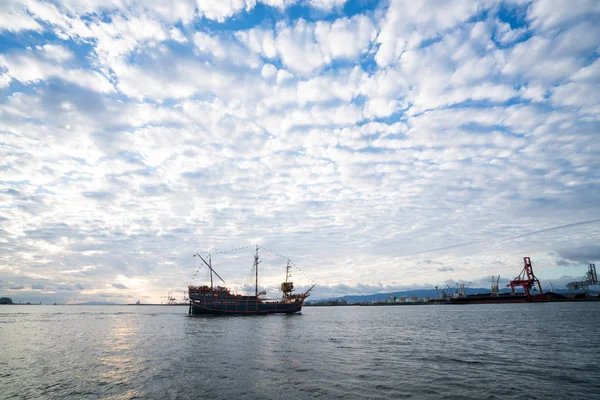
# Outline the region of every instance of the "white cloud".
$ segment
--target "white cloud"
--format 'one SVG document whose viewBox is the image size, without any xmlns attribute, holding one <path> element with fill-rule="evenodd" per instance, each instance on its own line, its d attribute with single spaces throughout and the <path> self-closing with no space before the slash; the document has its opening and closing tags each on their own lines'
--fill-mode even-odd
<svg viewBox="0 0 600 400">
<path fill-rule="evenodd" d="M 368 49 L 371 42 L 375 37 L 375 27 L 367 16 L 357 15 L 350 19 L 346 18 L 338 19 L 331 23 L 327 22 L 319 22 L 315 24 L 300 20 L 292 26 L 281 24 L 277 25 L 277 32 L 275 40 L 275 46 L 278 54 L 285 65 L 292 70 L 302 74 L 307 75 L 337 59 L 353 60 L 357 58 Z"/>
<path fill-rule="evenodd" d="M 296 4 L 298 0 L 261 0 L 261 3 L 263 3 L 272 7 L 276 7 L 282 9 L 290 5 Z"/>
<path fill-rule="evenodd" d="M 597 105 L 596 95 L 600 89 L 600 84 L 568 83 L 567 84 L 561 85 L 553 89 L 552 94 L 552 100 L 556 105 L 577 107 Z"/>
<path fill-rule="evenodd" d="M 521 38 L 526 32 L 525 28 L 511 29 L 510 24 L 496 21 L 496 40 L 505 45 L 512 43 Z"/>
<path fill-rule="evenodd" d="M 293 77 L 293 75 L 287 71 L 285 70 L 281 69 L 277 71 L 277 83 L 278 85 L 282 85 L 294 78 Z"/>
<path fill-rule="evenodd" d="M 259 64 L 258 60 L 254 54 L 250 52 L 245 48 L 225 38 L 217 36 L 212 36 L 203 32 L 196 32 L 194 36 L 194 43 L 199 50 L 204 53 L 212 56 L 214 60 L 227 63 L 227 65 L 242 65 L 254 68 L 258 68 Z"/>
<path fill-rule="evenodd" d="M 59 65 L 40 60 L 36 55 L 29 53 L 12 54 L 0 55 L 0 65 L 7 69 L 6 74 L 12 78 L 25 84 L 29 84 L 34 83 L 51 78 L 57 78 L 88 89 L 102 93 L 109 93 L 114 91 L 112 84 L 102 75 L 96 71 L 91 70 L 73 69 L 64 68 Z M 45 53 L 48 50 L 44 49 Z"/>
<path fill-rule="evenodd" d="M 42 28 L 36 20 L 27 12 L 27 8 L 20 2 L 11 0 L 0 2 L 0 31 L 5 30 L 15 32 L 26 31 L 28 30 L 41 32 Z"/>
<path fill-rule="evenodd" d="M 147 11 L 152 10 L 158 18 L 170 24 L 173 24 L 179 21 L 184 24 L 189 24 L 197 15 L 195 11 L 196 3 L 194 0 L 173 0 L 167 3 L 166 3 L 161 0 L 145 0 L 139 2 L 137 6 L 138 11 L 140 9 Z"/>
<path fill-rule="evenodd" d="M 180 30 L 174 27 L 169 31 L 170 37 L 173 40 L 180 43 L 185 43 L 187 42 L 187 38 L 184 36 Z"/>
<path fill-rule="evenodd" d="M 234 0 L 212 1 L 197 0 L 196 4 L 200 15 L 212 20 L 223 21 L 227 18 L 243 10 L 250 11 L 256 4 L 256 0 Z"/>
<path fill-rule="evenodd" d="M 273 32 L 259 28 L 253 28 L 246 31 L 240 31 L 236 32 L 236 37 L 255 53 L 260 54 L 267 58 L 272 58 L 276 57 L 277 53 L 275 46 L 275 44 Z"/>
<path fill-rule="evenodd" d="M 308 3 L 313 7 L 318 8 L 316 9 L 330 10 L 334 8 L 338 8 L 344 5 L 347 1 L 348 0 L 309 0 Z"/>
<path fill-rule="evenodd" d="M 302 106 L 308 103 L 314 103 L 325 102 L 333 100 L 339 100 L 343 103 L 350 103 L 359 93 L 359 87 L 362 81 L 366 80 L 366 75 L 360 67 L 356 67 L 350 70 L 341 70 L 335 74 L 329 74 L 313 78 L 309 80 L 299 82 L 297 86 L 297 101 Z"/>
<path fill-rule="evenodd" d="M 582 68 L 573 75 L 571 79 L 578 81 L 592 81 L 596 79 L 600 78 L 600 60 L 596 59 L 594 62 L 589 65 Z"/>
<path fill-rule="evenodd" d="M 600 30 L 596 27 L 586 26 L 580 26 L 568 31 L 560 36 L 558 40 L 537 36 L 533 37 L 526 41 L 517 44 L 512 48 L 504 52 L 506 62 L 502 69 L 503 73 L 509 75 L 521 75 L 531 81 L 554 82 L 568 77 L 578 72 L 587 62 L 586 58 L 581 56 L 582 52 L 587 52 L 596 47 L 592 40 L 583 39 L 578 42 L 576 38 L 585 31 L 600 34 Z"/>
<path fill-rule="evenodd" d="M 64 47 L 59 45 L 48 44 L 43 46 L 42 45 L 43 56 L 51 60 L 58 62 L 66 61 L 74 58 L 74 54 L 69 50 Z"/>
<path fill-rule="evenodd" d="M 276 75 L 277 73 L 277 68 L 273 65 L 268 63 L 263 65 L 261 72 L 261 76 L 266 79 L 268 79 Z"/>
<path fill-rule="evenodd" d="M 51 3 L 32 0 L 26 1 L 26 6 L 29 12 L 38 19 L 43 21 L 51 26 L 54 31 L 59 38 L 64 39 L 68 38 L 69 36 L 86 38 L 90 36 L 90 32 L 85 23 L 83 23 L 79 17 L 72 17 L 66 14 L 62 13 L 58 7 Z"/>
<path fill-rule="evenodd" d="M 116 67 L 116 72 L 119 77 L 118 89 L 130 97 L 141 99 L 155 99 L 159 100 L 183 98 L 204 92 L 212 93 L 227 84 L 232 79 L 218 71 L 199 63 L 187 60 L 180 60 L 164 74 L 154 74 L 136 66 L 122 65 Z"/>
<path fill-rule="evenodd" d="M 370 18 L 363 15 L 358 15 L 350 19 L 344 18 L 335 20 L 332 24 L 324 22 L 317 22 L 315 29 L 315 35 L 323 53 L 333 59 L 348 59 L 352 60 L 361 55 L 375 38 L 376 30 Z"/>
<path fill-rule="evenodd" d="M 508 85 L 497 85 L 485 83 L 475 87 L 472 91 L 470 98 L 474 100 L 489 100 L 493 102 L 500 103 L 510 100 L 510 99 L 518 96 L 518 92 L 512 87 Z"/>
<path fill-rule="evenodd" d="M 314 36 L 314 25 L 303 20 L 299 20 L 295 25 L 291 26 L 280 24 L 277 29 L 277 35 L 275 45 L 278 54 L 283 62 L 289 69 L 302 74 L 310 74 L 312 71 L 321 67 L 329 62 L 322 53 L 320 48 Z"/>
<path fill-rule="evenodd" d="M 568 22 L 586 17 L 592 20 L 596 18 L 600 15 L 600 5 L 597 1 L 591 0 L 582 0 L 571 3 L 565 3 L 559 0 L 537 0 L 532 3 L 527 12 L 527 17 L 531 22 L 532 27 L 546 30 L 558 27 Z"/>
<path fill-rule="evenodd" d="M 122 57 L 134 51 L 143 44 L 151 48 L 156 46 L 156 44 L 165 40 L 170 36 L 165 27 L 158 21 L 146 16 L 127 19 L 117 16 L 110 22 L 104 22 L 98 21 L 94 24 L 90 24 L 89 27 L 97 41 L 95 51 L 98 55 L 98 60 L 108 68 L 112 62 L 118 61 Z"/>
<path fill-rule="evenodd" d="M 380 280 L 398 286 L 431 285 L 447 279 L 474 279 L 490 273 L 517 274 L 522 253 L 532 256 L 542 274 L 558 274 L 553 248 L 585 244 L 600 234 L 600 226 L 591 224 L 532 235 L 500 244 L 498 240 L 593 217 L 599 213 L 598 75 L 598 36 L 592 3 L 577 4 L 573 12 L 551 12 L 543 4 L 523 2 L 506 5 L 517 15 L 526 16 L 517 28 L 503 22 L 496 2 L 394 1 L 346 17 L 342 1 L 326 1 L 308 11 L 310 20 L 299 19 L 285 9 L 296 1 L 262 1 L 269 6 L 248 18 L 258 1 L 234 1 L 211 4 L 182 0 L 167 4 L 161 2 L 68 0 L 58 3 L 27 1 L 23 13 L 1 32 L 13 46 L 0 56 L 0 142 L 0 219 L 1 280 L 72 299 L 75 294 L 88 299 L 119 295 L 116 285 L 126 286 L 130 295 L 162 296 L 163 286 L 186 287 L 193 252 L 260 242 L 294 258 L 316 281 L 337 291 L 374 291 Z M 231 255 L 214 260 L 232 281 L 242 280 L 239 265 L 248 261 Z M 270 287 L 279 283 L 281 265 L 265 256 L 263 283 Z M 24 27 L 37 25 L 45 35 L 30 35 Z M 151 279 L 167 270 L 168 278 L 155 285 Z M 419 262 L 424 256 L 440 264 Z"/>
<path fill-rule="evenodd" d="M 5 74 L 1 74 L 0 77 L 0 88 L 3 88 L 9 86 L 12 79 L 9 75 Z"/>
<path fill-rule="evenodd" d="M 194 42 L 196 46 L 200 51 L 211 54 L 218 59 L 224 59 L 227 55 L 226 49 L 224 47 L 229 44 L 220 40 L 216 37 L 214 37 L 202 32 L 197 32 L 194 36 Z"/>
<path fill-rule="evenodd" d="M 380 45 L 375 59 L 380 66 L 385 67 L 401 56 L 404 51 L 416 47 L 424 40 L 434 38 L 446 31 L 469 19 L 483 9 L 484 1 L 463 0 L 452 2 L 429 0 L 414 2 L 406 0 L 392 0 L 381 25 L 381 29 L 377 39 Z"/>
<path fill-rule="evenodd" d="M 268 59 L 273 59 L 278 56 L 289 69 L 300 74 L 307 75 L 320 68 L 329 64 L 334 60 L 348 60 L 353 61 L 367 51 L 376 34 L 375 27 L 370 18 L 363 15 L 358 15 L 351 18 L 340 18 L 330 23 L 322 21 L 312 23 L 301 19 L 292 25 L 281 23 L 277 25 L 275 33 L 261 28 L 255 28 L 235 34 L 238 39 L 254 52 Z"/>
</svg>

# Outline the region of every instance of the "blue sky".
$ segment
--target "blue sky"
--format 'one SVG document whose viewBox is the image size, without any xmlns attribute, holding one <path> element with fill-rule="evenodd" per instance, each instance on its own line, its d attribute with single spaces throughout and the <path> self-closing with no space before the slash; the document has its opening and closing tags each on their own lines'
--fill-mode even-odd
<svg viewBox="0 0 600 400">
<path fill-rule="evenodd" d="M 195 269 L 193 255 L 258 244 L 292 258 L 318 285 L 314 297 L 378 292 L 473 281 L 472 286 L 489 286 L 492 274 L 507 279 L 519 274 L 524 256 L 530 256 L 541 281 L 552 280 L 555 287 L 584 274 L 588 263 L 600 261 L 600 95 L 600 4 L 596 1 L 415 1 L 321 0 L 135 1 L 4 1 L 0 6 L 0 294 L 31 301 L 164 301 L 167 290 L 183 292 Z M 215 267 L 237 291 L 247 285 L 253 253 L 242 251 L 214 256 Z M 285 261 L 266 251 L 260 285 L 275 296 Z M 310 281 L 298 273 L 295 279 L 303 287 Z"/>
</svg>

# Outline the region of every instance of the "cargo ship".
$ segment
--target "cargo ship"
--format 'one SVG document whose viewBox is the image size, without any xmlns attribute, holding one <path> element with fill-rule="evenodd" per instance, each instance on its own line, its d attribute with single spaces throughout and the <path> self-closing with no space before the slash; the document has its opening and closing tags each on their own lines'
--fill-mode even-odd
<svg viewBox="0 0 600 400">
<path fill-rule="evenodd" d="M 526 303 L 556 301 L 562 301 L 565 297 L 555 295 L 549 296 L 544 293 L 541 284 L 534 274 L 531 262 L 530 257 L 524 257 L 524 267 L 520 274 L 508 283 L 506 286 L 511 288 L 511 293 L 499 293 L 498 285 L 500 276 L 496 281 L 492 280 L 492 294 L 483 294 L 467 295 L 463 292 L 458 296 L 446 299 L 444 303 L 451 304 L 487 304 L 510 303 Z M 522 287 L 524 293 L 518 293 L 514 290 L 518 287 Z"/>
<path fill-rule="evenodd" d="M 532 295 L 528 296 L 521 293 L 504 293 L 496 295 L 491 294 L 478 294 L 470 295 L 448 299 L 447 303 L 452 304 L 487 304 L 510 303 L 546 302 L 551 300 L 545 295 Z"/>
<path fill-rule="evenodd" d="M 316 284 L 312 286 L 304 293 L 294 293 L 294 286 L 290 279 L 290 260 L 287 261 L 285 281 L 281 284 L 282 298 L 270 299 L 263 296 L 267 293 L 258 291 L 259 262 L 258 245 L 255 250 L 254 260 L 255 278 L 255 295 L 245 295 L 233 294 L 230 289 L 224 286 L 213 286 L 213 275 L 225 283 L 212 266 L 211 258 L 205 259 L 199 254 L 194 254 L 209 268 L 211 284 L 202 286 L 188 286 L 189 308 L 189 314 L 197 315 L 204 314 L 235 314 L 250 315 L 284 313 L 288 314 L 300 312 L 305 300 Z"/>
</svg>

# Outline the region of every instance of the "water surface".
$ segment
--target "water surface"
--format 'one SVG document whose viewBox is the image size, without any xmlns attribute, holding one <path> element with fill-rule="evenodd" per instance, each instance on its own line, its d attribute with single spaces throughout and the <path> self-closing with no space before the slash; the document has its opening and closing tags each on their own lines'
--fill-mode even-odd
<svg viewBox="0 0 600 400">
<path fill-rule="evenodd" d="M 547 398 L 600 398 L 600 303 L 550 303 L 543 304 L 457 305 L 369 307 L 304 307 L 302 314 L 257 316 L 188 316 L 186 307 L 134 306 L 0 306 L 0 398 L 15 399 L 83 398 L 124 399 L 256 398 L 265 399 L 341 398 L 345 399 L 448 398 L 486 399 Z"/>
</svg>

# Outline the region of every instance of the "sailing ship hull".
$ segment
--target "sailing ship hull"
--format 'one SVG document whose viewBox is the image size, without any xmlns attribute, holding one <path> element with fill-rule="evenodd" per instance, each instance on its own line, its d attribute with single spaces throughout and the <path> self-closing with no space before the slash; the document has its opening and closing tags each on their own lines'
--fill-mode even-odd
<svg viewBox="0 0 600 400">
<path fill-rule="evenodd" d="M 200 300 L 190 300 L 190 308 L 191 314 L 197 315 L 206 314 L 266 314 L 285 313 L 289 314 L 293 313 L 300 312 L 305 299 L 300 299 L 290 302 L 264 302 L 253 297 L 239 296 L 241 297 L 231 301 L 221 302 L 215 302 Z"/>
</svg>

